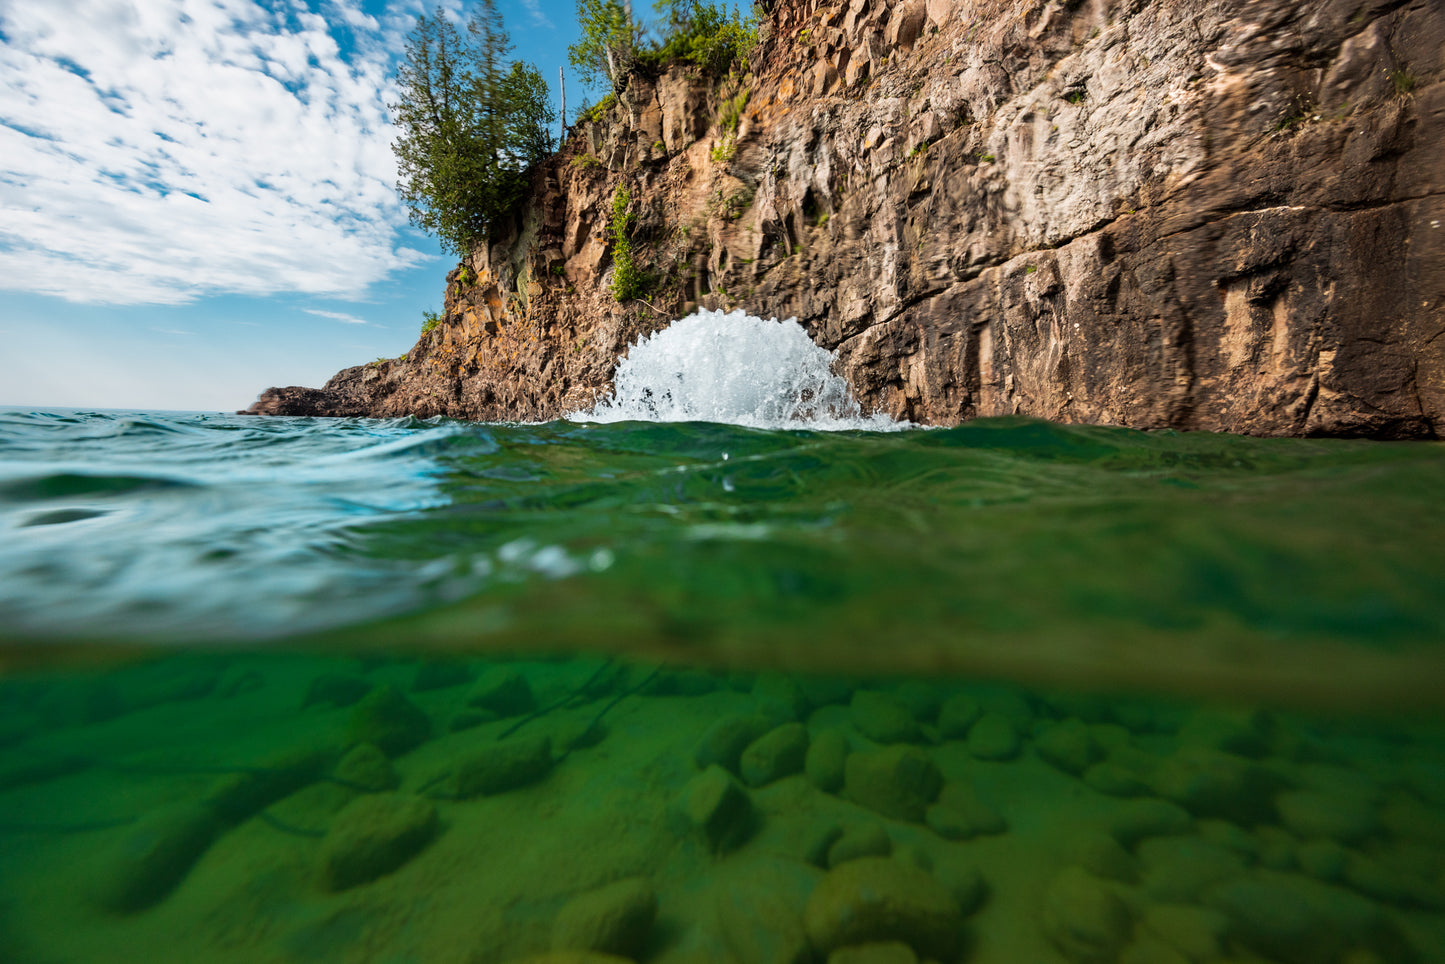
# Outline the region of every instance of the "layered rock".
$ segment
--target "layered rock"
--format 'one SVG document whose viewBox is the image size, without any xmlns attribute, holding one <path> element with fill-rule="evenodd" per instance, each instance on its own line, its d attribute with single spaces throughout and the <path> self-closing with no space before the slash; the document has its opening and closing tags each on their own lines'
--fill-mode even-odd
<svg viewBox="0 0 1445 964">
<path fill-rule="evenodd" d="M 539 170 L 515 231 L 449 275 L 444 322 L 400 360 L 341 371 L 324 389 L 270 389 L 252 410 L 264 413 L 547 419 L 585 406 L 608 389 L 617 358 L 634 339 L 701 305 L 800 319 L 816 342 L 838 353 L 838 367 L 864 406 L 933 425 L 1014 412 L 1065 421 L 1280 435 L 1439 436 L 1445 423 L 1445 177 L 1445 12 L 1432 0 L 1232 0 L 1205 6 L 1169 0 L 915 0 L 911 2 L 780 0 L 770 14 L 748 78 L 716 83 L 675 68 L 657 77 L 634 76 L 611 112 L 577 129 L 560 154 Z M 634 254 L 659 280 L 645 302 L 612 299 L 607 219 L 619 184 L 633 196 Z"/>
</svg>

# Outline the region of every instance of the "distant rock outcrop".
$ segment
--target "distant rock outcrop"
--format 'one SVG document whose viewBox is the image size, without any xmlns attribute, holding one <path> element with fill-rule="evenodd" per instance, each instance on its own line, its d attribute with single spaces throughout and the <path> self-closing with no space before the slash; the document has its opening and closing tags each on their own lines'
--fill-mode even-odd
<svg viewBox="0 0 1445 964">
<path fill-rule="evenodd" d="M 475 254 L 449 278 L 444 321 L 402 359 L 342 371 L 323 389 L 269 389 L 251 410 L 257 413 L 546 419 L 583 407 L 608 390 L 617 359 L 631 341 L 700 305 L 799 319 L 837 363 L 863 405 L 931 425 L 1012 412 L 1065 421 L 1280 435 L 1440 436 L 1445 428 L 1445 33 L 1445 10 L 1434 0 L 1226 0 L 1212 5 L 1165 0 L 915 0 L 911 2 L 778 0 L 748 78 L 714 84 L 675 67 L 655 77 L 637 76 L 601 120 L 580 125 L 560 154 L 539 170 L 513 236 Z M 610 295 L 610 199 L 621 184 L 634 200 L 633 254 L 657 281 L 648 300 L 619 304 Z"/>
</svg>

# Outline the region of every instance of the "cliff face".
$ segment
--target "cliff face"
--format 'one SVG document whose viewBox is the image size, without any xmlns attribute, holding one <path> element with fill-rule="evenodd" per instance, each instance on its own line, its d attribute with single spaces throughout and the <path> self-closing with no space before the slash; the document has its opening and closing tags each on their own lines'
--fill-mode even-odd
<svg viewBox="0 0 1445 964">
<path fill-rule="evenodd" d="M 445 321 L 401 360 L 341 371 L 324 389 L 270 389 L 252 410 L 277 414 L 449 415 L 490 419 L 547 419 L 584 406 L 607 390 L 617 358 L 634 339 L 701 305 L 799 319 L 818 343 L 830 349 L 863 405 L 941 425 L 980 415 L 1020 413 L 1067 421 L 1280 435 L 1440 436 L 1445 428 L 1445 15 L 1437 0 L 1064 0 L 780 1 L 765 24 L 753 74 L 737 85 L 712 85 L 679 69 L 632 81 L 609 116 L 583 127 L 540 173 L 514 236 L 475 255 L 448 278 Z M 609 293 L 611 255 L 606 228 L 616 186 L 632 194 L 634 256 L 658 278 L 647 301 L 618 304 Z"/>
</svg>

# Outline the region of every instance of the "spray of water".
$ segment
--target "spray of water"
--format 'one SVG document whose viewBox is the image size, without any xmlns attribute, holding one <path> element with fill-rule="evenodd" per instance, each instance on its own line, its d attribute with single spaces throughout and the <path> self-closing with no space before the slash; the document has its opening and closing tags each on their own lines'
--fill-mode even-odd
<svg viewBox="0 0 1445 964">
<path fill-rule="evenodd" d="M 577 421 L 712 421 L 758 428 L 888 431 L 908 427 L 881 414 L 864 415 L 843 380 L 831 372 L 832 354 L 813 343 L 797 320 L 764 320 L 737 310 L 730 313 L 703 309 L 633 344 L 617 368 L 612 395 L 588 411 L 569 416 Z"/>
</svg>

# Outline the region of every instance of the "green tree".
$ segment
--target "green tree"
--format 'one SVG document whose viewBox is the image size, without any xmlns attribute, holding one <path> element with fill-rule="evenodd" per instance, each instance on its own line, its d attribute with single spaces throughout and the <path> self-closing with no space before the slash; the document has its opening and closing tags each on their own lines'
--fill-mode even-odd
<svg viewBox="0 0 1445 964">
<path fill-rule="evenodd" d="M 632 17 L 630 0 L 578 0 L 577 14 L 581 35 L 578 42 L 568 47 L 569 61 L 578 71 L 584 84 L 592 86 L 605 77 L 613 91 L 620 91 L 623 79 L 634 64 L 637 48 L 642 38 L 642 29 Z"/>
<path fill-rule="evenodd" d="M 659 53 L 664 61 L 686 61 L 715 76 L 722 77 L 736 64 L 744 60 L 757 44 L 759 17 L 756 9 L 745 18 L 741 16 L 737 7 L 720 6 L 701 0 L 656 0 L 654 7 L 664 17 L 663 38 Z"/>
<path fill-rule="evenodd" d="M 553 150 L 549 127 L 556 115 L 548 100 L 546 83 L 533 65 L 505 60 L 511 46 L 494 0 L 481 0 L 463 35 L 438 6 L 434 13 L 419 16 L 397 76 L 402 98 L 392 106 L 393 122 L 402 132 L 392 146 L 398 160 L 399 190 L 413 224 L 436 235 L 447 248 L 462 256 L 497 232 L 526 187 L 526 170 Z"/>
</svg>

